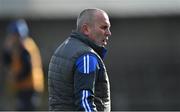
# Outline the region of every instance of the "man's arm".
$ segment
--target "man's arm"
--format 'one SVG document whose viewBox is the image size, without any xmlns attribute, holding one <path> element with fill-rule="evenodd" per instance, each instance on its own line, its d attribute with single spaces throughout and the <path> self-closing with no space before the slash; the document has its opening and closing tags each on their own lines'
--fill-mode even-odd
<svg viewBox="0 0 180 112">
<path fill-rule="evenodd" d="M 97 76 L 98 62 L 97 58 L 94 54 L 90 53 L 87 53 L 79 57 L 76 61 L 75 69 L 74 80 L 74 85 L 75 103 L 76 107 L 77 105 L 77 110 L 86 111 L 90 112 L 91 111 L 97 111 L 96 106 L 94 103 L 94 97 L 95 85 L 95 81 Z"/>
</svg>

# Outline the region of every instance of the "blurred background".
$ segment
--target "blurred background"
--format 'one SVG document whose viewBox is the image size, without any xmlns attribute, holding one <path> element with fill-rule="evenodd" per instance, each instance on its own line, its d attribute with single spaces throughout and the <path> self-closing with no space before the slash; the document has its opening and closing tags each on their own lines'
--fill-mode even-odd
<svg viewBox="0 0 180 112">
<path fill-rule="evenodd" d="M 42 96 L 38 110 L 48 110 L 48 96 L 47 81 L 48 65 L 51 57 L 54 51 L 59 45 L 76 27 L 76 18 L 81 11 L 85 8 L 89 8 L 96 7 L 104 10 L 109 14 L 111 23 L 111 29 L 112 35 L 109 39 L 108 49 L 108 53 L 105 59 L 105 63 L 107 68 L 111 84 L 111 88 L 112 110 L 159 110 L 180 110 L 180 34 L 180 0 L 0 0 L 0 50 L 6 36 L 6 28 L 8 23 L 13 19 L 20 18 L 24 18 L 28 23 L 31 36 L 39 47 L 42 59 L 45 81 L 45 90 Z M 2 79 L 7 75 L 0 72 L 0 93 L 4 93 L 0 96 L 0 110 L 13 110 L 13 105 L 9 102 L 13 102 L 12 96 L 7 93 L 5 80 Z"/>
</svg>

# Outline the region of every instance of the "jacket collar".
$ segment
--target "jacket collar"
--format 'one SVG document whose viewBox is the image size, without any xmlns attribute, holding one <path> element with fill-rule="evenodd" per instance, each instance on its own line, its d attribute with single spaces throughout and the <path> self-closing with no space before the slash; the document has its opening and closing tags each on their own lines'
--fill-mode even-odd
<svg viewBox="0 0 180 112">
<path fill-rule="evenodd" d="M 107 50 L 105 47 L 102 47 L 96 44 L 91 40 L 87 37 L 81 33 L 79 32 L 72 32 L 71 35 L 71 37 L 75 38 L 81 41 L 92 48 L 94 50 L 99 54 L 102 59 L 105 57 Z"/>
</svg>

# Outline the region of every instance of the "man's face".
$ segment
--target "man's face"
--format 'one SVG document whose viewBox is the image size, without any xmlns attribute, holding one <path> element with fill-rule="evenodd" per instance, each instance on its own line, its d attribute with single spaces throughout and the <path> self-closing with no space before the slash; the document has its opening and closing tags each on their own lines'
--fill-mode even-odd
<svg viewBox="0 0 180 112">
<path fill-rule="evenodd" d="M 110 22 L 107 14 L 106 13 L 98 12 L 97 12 L 95 17 L 94 22 L 92 26 L 90 26 L 90 31 L 89 36 L 94 42 L 100 46 L 105 47 L 107 44 L 108 38 L 111 34 L 110 29 Z"/>
</svg>

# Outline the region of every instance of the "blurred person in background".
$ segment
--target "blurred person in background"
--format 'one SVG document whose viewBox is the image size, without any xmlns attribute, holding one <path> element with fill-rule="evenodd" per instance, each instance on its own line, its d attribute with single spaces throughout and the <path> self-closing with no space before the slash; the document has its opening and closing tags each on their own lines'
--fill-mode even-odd
<svg viewBox="0 0 180 112">
<path fill-rule="evenodd" d="M 40 53 L 38 47 L 35 43 L 31 37 L 29 37 L 29 30 L 26 21 L 23 19 L 19 19 L 14 21 L 13 21 L 8 25 L 7 30 L 7 36 L 4 43 L 2 55 L 3 61 L 3 66 L 6 70 L 6 75 L 10 78 L 9 85 L 13 92 L 15 92 L 17 100 L 16 101 L 16 107 L 14 107 L 18 110 L 33 110 L 37 109 L 37 100 L 42 92 L 43 92 L 44 88 L 44 75 L 43 73 L 41 60 Z"/>
<path fill-rule="evenodd" d="M 109 18 L 106 12 L 100 9 L 84 9 L 80 14 L 77 19 L 77 26 L 76 31 L 73 31 L 67 39 L 57 48 L 50 61 L 49 67 L 48 78 L 49 102 L 49 110 L 68 110 L 72 111 L 76 110 L 85 111 L 110 111 L 111 109 L 110 92 L 110 88 L 109 81 L 107 73 L 106 68 L 103 61 L 104 55 L 105 57 L 106 50 L 105 46 L 107 45 L 108 38 L 111 34 L 110 29 L 110 23 Z"/>
</svg>

